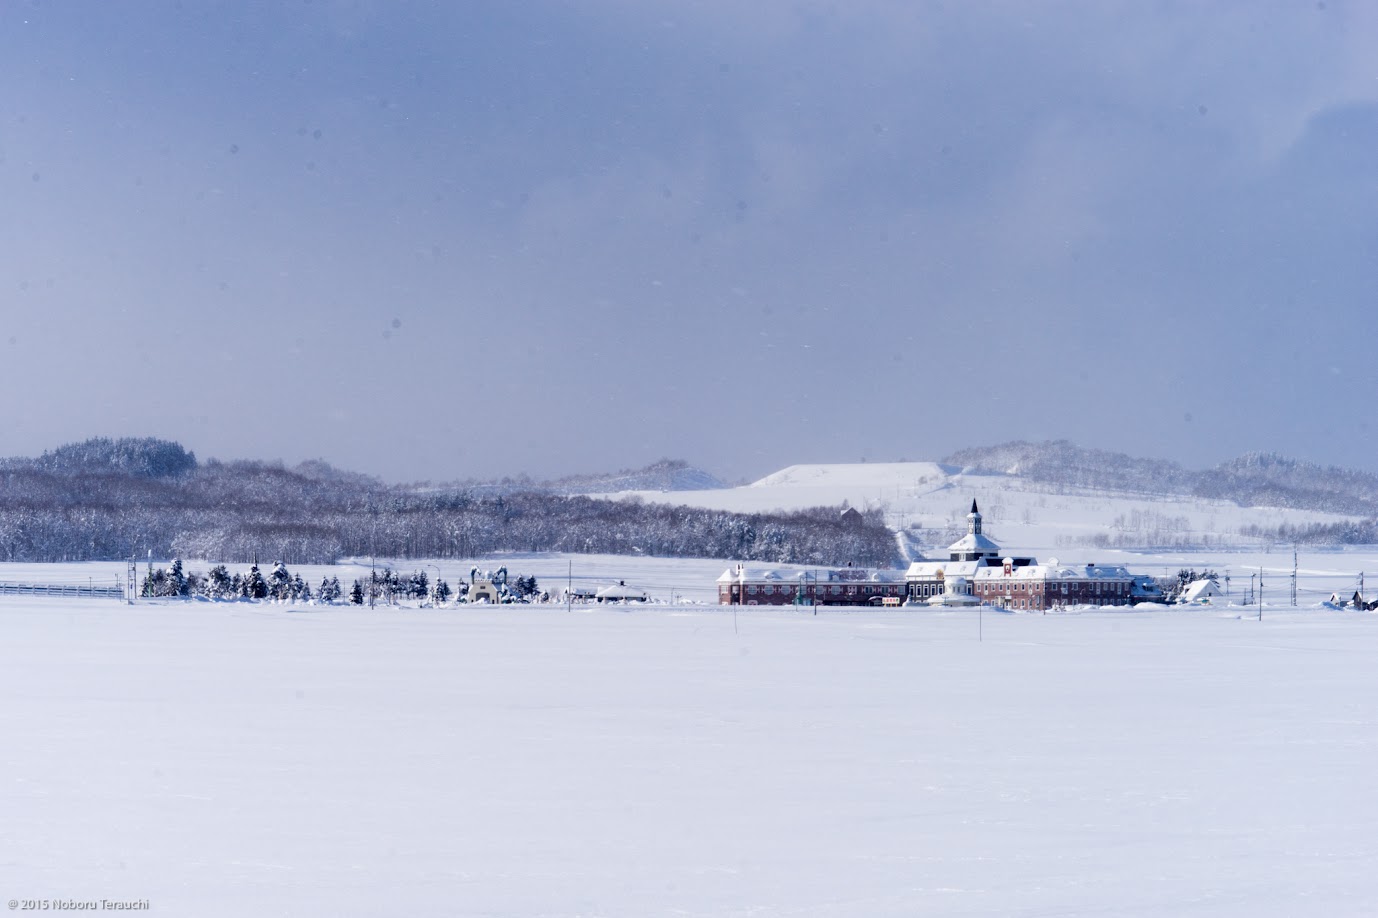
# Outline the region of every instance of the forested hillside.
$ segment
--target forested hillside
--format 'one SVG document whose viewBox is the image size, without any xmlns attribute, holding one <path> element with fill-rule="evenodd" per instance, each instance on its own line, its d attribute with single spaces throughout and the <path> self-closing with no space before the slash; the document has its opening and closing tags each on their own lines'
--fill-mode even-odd
<svg viewBox="0 0 1378 918">
<path fill-rule="evenodd" d="M 1021 441 L 959 451 L 942 460 L 947 464 L 993 474 L 1016 474 L 1027 479 L 1055 485 L 1228 500 L 1242 506 L 1261 506 L 1316 510 L 1370 516 L 1378 514 L 1378 476 L 1371 473 L 1300 461 L 1268 453 L 1251 453 L 1206 471 L 1193 471 L 1167 460 L 1143 459 L 1120 453 L 1082 448 L 1064 440 L 1033 443 Z"/>
<path fill-rule="evenodd" d="M 623 500 L 606 500 L 537 491 L 483 494 L 460 488 L 390 486 L 370 477 L 344 472 L 318 461 L 291 467 L 265 462 L 199 462 L 178 444 L 152 439 L 95 440 L 60 448 L 35 459 L 0 460 L 0 561 L 96 560 L 147 556 L 201 558 L 240 563 L 260 559 L 290 563 L 331 563 L 342 557 L 375 555 L 398 558 L 467 558 L 504 550 L 637 554 L 819 564 L 887 565 L 897 549 L 877 510 L 857 522 L 844 522 L 837 507 L 787 513 L 740 514 Z"/>
</svg>

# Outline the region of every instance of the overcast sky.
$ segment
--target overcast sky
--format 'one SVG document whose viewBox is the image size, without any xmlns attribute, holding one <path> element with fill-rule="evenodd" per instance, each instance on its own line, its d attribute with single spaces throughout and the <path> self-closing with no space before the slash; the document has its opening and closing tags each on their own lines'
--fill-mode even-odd
<svg viewBox="0 0 1378 918">
<path fill-rule="evenodd" d="M 321 459 L 393 481 L 604 471 L 678 457 L 732 480 L 799 462 L 935 459 L 958 447 L 1051 437 L 1204 467 L 1253 449 L 1378 470 L 1378 5 L 1367 2 L 1179 3 L 987 3 L 584 0 L 580 2 L 13 2 L 0 6 L 0 455 L 31 455 L 95 435 L 175 438 L 202 458 Z"/>
</svg>

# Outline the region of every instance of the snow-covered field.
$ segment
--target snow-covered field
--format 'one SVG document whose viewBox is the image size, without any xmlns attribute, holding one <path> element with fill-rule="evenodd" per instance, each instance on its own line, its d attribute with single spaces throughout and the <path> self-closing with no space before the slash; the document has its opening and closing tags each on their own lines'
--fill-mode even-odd
<svg viewBox="0 0 1378 918">
<path fill-rule="evenodd" d="M 754 916 L 1358 916 L 1378 913 L 1374 825 L 1378 823 L 1378 614 L 1327 610 L 1321 601 L 1378 572 L 1378 548 L 1300 554 L 1296 604 L 1291 602 L 1291 548 L 1145 553 L 1071 547 L 1130 496 L 1049 494 L 933 467 L 930 482 L 897 483 L 889 514 L 935 527 L 961 519 L 975 491 L 988 515 L 986 531 L 1012 550 L 1163 575 L 1185 567 L 1229 574 L 1231 602 L 1213 607 L 1019 616 L 987 611 L 726 609 L 715 605 L 715 578 L 734 561 L 520 554 L 461 561 L 391 561 L 392 568 L 460 582 L 473 566 L 535 576 L 544 590 L 625 582 L 649 591 L 655 602 L 626 606 L 333 607 L 0 595 L 0 888 L 11 901 L 145 901 L 164 915 Z M 751 488 L 674 495 L 730 510 L 864 502 L 886 474 L 912 476 L 918 463 L 901 467 L 795 467 Z M 0 581 L 108 585 L 125 577 L 125 564 L 0 565 Z M 1206 532 L 1249 523 L 1245 510 L 1203 505 L 1189 509 Z M 292 569 L 315 587 L 326 574 L 348 585 L 370 567 L 360 562 Z M 1242 597 L 1260 570 L 1264 576 L 1263 619 Z"/>
<path fill-rule="evenodd" d="M 9 899 L 146 899 L 158 915 L 775 916 L 1052 915 L 1364 916 L 1378 911 L 1377 825 L 1378 615 L 1268 609 L 1261 624 L 1239 608 L 1045 616 L 872 610 L 818 614 L 694 607 L 294 610 L 288 606 L 35 598 L 0 596 L 0 727 L 0 884 Z"/>
</svg>

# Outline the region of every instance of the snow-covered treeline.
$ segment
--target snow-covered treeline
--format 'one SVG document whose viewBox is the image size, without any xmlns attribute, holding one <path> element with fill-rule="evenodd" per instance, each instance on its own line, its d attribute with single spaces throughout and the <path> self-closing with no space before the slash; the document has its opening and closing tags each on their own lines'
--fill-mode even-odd
<svg viewBox="0 0 1378 918">
<path fill-rule="evenodd" d="M 1172 461 L 1136 458 L 1122 453 L 1082 448 L 1064 440 L 1033 443 L 1021 441 L 959 451 L 943 459 L 943 463 L 994 474 L 1017 474 L 1026 479 L 1056 486 L 1227 500 L 1242 506 L 1271 507 L 1378 516 L 1378 474 L 1311 463 L 1267 453 L 1251 453 L 1206 471 L 1192 471 Z M 1317 540 L 1330 541 L 1337 533 L 1316 533 Z"/>
<path fill-rule="evenodd" d="M 350 556 L 457 558 L 510 550 L 723 558 L 792 563 L 882 565 L 894 560 L 895 543 L 878 510 L 846 522 L 837 508 L 748 514 L 648 503 L 635 499 L 611 500 L 537 492 L 478 496 L 461 489 L 391 486 L 317 462 L 291 468 L 263 462 L 219 462 L 173 461 L 181 447 L 161 441 L 97 441 L 97 448 L 68 447 L 37 460 L 7 460 L 0 465 L 0 561 L 95 560 L 146 556 L 210 558 L 241 564 L 257 558 L 277 558 L 287 564 L 328 563 Z M 141 458 L 138 445 L 146 444 L 150 455 Z"/>
<path fill-rule="evenodd" d="M 222 563 L 205 572 L 187 569 L 180 559 L 174 559 L 168 568 L 149 566 L 139 588 L 139 595 L 146 598 L 192 598 L 330 604 L 345 602 L 356 605 L 391 605 L 400 600 L 427 601 L 442 604 L 454 597 L 462 601 L 467 599 L 470 584 L 461 582 L 455 590 L 443 578 L 432 581 L 424 569 L 405 576 L 386 565 L 356 579 L 347 592 L 336 576 L 324 575 L 314 591 L 298 572 L 294 574 L 282 561 L 275 562 L 266 576 L 256 562 L 245 572 L 232 572 Z M 484 575 L 502 602 L 527 602 L 541 596 L 535 576 L 510 577 L 506 568 Z"/>
</svg>

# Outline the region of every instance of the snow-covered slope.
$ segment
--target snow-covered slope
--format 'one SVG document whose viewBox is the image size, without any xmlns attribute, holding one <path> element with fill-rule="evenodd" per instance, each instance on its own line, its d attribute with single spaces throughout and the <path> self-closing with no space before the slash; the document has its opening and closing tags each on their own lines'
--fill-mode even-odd
<svg viewBox="0 0 1378 918">
<path fill-rule="evenodd" d="M 897 462 L 893 463 L 820 464 L 793 465 L 767 476 L 752 484 L 752 488 L 812 488 L 909 489 L 920 488 L 931 482 L 942 482 L 961 470 L 927 462 Z"/>
<path fill-rule="evenodd" d="M 779 471 L 745 487 L 680 493 L 632 492 L 644 499 L 743 512 L 759 512 L 839 505 L 883 509 L 888 523 L 899 530 L 915 527 L 914 538 L 928 549 L 942 549 L 964 525 L 972 499 L 977 500 L 985 519 L 986 531 L 1004 545 L 1037 552 L 1117 548 L 1210 549 L 1263 548 L 1268 543 L 1253 533 L 1282 526 L 1341 521 L 1349 517 L 1317 511 L 1237 506 L 1227 501 L 1045 485 L 1010 474 L 974 473 L 930 462 L 795 465 Z"/>
</svg>

